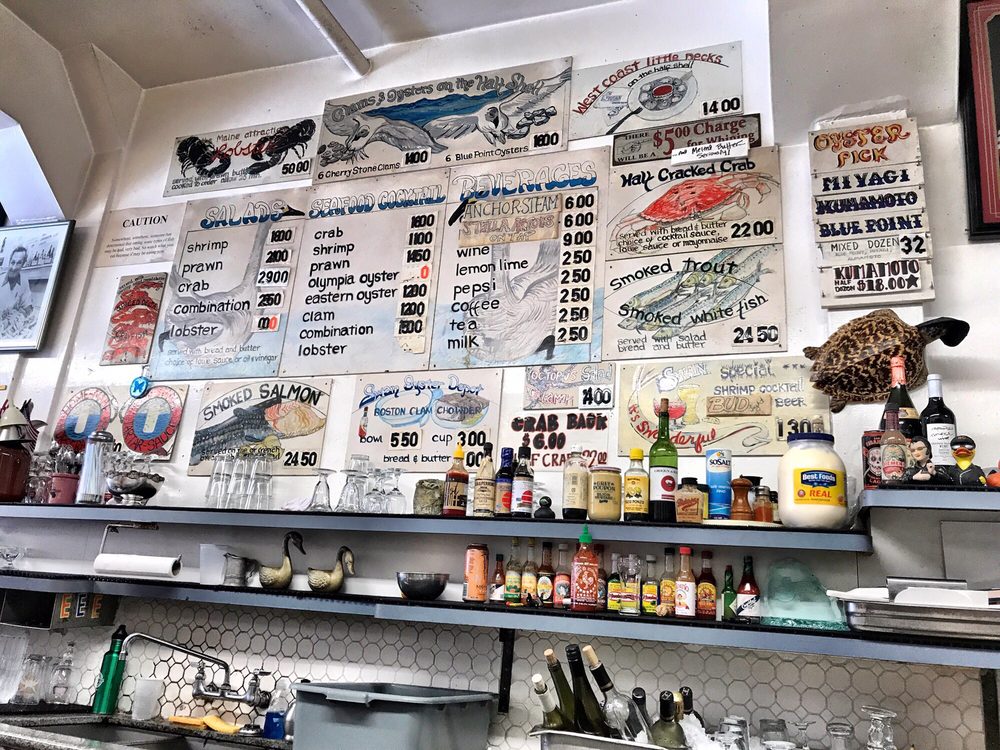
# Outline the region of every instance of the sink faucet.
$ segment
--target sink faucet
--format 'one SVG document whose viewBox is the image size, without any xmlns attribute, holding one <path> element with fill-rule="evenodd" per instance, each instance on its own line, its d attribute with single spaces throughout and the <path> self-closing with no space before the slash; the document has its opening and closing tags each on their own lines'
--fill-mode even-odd
<svg viewBox="0 0 1000 750">
<path fill-rule="evenodd" d="M 261 710 L 266 709 L 270 703 L 271 697 L 270 691 L 260 690 L 260 677 L 271 673 L 261 670 L 254 670 L 247 683 L 245 691 L 241 693 L 233 689 L 230 683 L 231 667 L 226 661 L 182 645 L 173 643 L 139 632 L 133 632 L 124 639 L 120 650 L 121 660 L 125 659 L 131 642 L 137 639 L 143 639 L 198 659 L 198 669 L 192 687 L 192 696 L 211 701 L 227 701 L 243 703 Z M 205 681 L 205 661 L 214 664 L 222 668 L 224 677 L 220 685 Z"/>
</svg>

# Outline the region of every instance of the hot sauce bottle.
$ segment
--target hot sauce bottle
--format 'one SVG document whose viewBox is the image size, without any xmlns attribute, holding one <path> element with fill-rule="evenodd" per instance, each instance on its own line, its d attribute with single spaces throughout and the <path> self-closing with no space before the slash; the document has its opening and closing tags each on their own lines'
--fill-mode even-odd
<svg viewBox="0 0 1000 750">
<path fill-rule="evenodd" d="M 703 551 L 701 555 L 702 559 L 702 569 L 697 581 L 696 596 L 696 615 L 697 619 L 715 620 L 717 611 L 717 585 L 712 568 L 712 551 Z"/>
<path fill-rule="evenodd" d="M 737 621 L 748 623 L 759 623 L 761 618 L 761 611 L 760 590 L 755 579 L 753 568 L 753 560 L 751 556 L 744 556 L 744 563 L 743 576 L 737 589 L 735 611 Z"/>
<path fill-rule="evenodd" d="M 597 610 L 599 566 L 599 561 L 591 546 L 593 539 L 588 526 L 584 525 L 583 530 L 579 538 L 579 547 L 573 558 L 571 569 L 571 607 L 572 611 L 593 612 Z"/>
<path fill-rule="evenodd" d="M 442 516 L 465 516 L 468 498 L 468 491 L 469 475 L 464 465 L 464 447 L 459 441 L 453 455 L 453 463 L 445 476 L 444 497 Z"/>
<path fill-rule="evenodd" d="M 676 579 L 675 608 L 675 616 L 694 618 L 696 614 L 696 593 L 697 583 L 691 567 L 691 557 L 692 551 L 690 547 L 681 547 L 679 551 L 681 560 L 680 569 Z"/>
<path fill-rule="evenodd" d="M 569 609 L 571 604 L 571 576 L 570 571 L 566 564 L 566 559 L 567 543 L 559 543 L 558 548 L 558 558 L 554 580 L 553 603 L 554 607 L 560 609 Z"/>
</svg>

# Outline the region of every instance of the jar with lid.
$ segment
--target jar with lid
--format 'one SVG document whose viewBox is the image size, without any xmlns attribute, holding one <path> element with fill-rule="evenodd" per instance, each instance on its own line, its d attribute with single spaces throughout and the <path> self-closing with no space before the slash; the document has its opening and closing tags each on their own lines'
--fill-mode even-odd
<svg viewBox="0 0 1000 750">
<path fill-rule="evenodd" d="M 825 433 L 794 433 L 788 436 L 788 448 L 779 463 L 779 509 L 781 521 L 785 526 L 796 528 L 839 528 L 844 526 L 849 516 L 846 494 L 846 475 L 844 463 L 834 449 L 834 437 Z"/>
<path fill-rule="evenodd" d="M 589 500 L 589 519 L 597 521 L 620 521 L 622 514 L 622 478 L 621 471 L 618 467 L 608 466 L 595 466 L 591 472 L 591 490 Z"/>
<path fill-rule="evenodd" d="M 693 477 L 685 477 L 675 494 L 676 504 L 676 515 L 678 523 L 693 523 L 700 524 L 703 520 L 703 494 L 698 486 L 697 479 Z"/>
</svg>

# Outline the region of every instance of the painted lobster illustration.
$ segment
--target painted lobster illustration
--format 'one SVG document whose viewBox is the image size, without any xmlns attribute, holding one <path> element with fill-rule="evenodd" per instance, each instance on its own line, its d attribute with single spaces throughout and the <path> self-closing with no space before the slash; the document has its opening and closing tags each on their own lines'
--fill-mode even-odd
<svg viewBox="0 0 1000 750">
<path fill-rule="evenodd" d="M 178 144 L 176 154 L 181 166 L 181 172 L 185 177 L 188 170 L 193 168 L 199 177 L 209 177 L 221 175 L 229 169 L 232 159 L 231 155 L 224 150 L 215 146 L 208 139 L 201 139 L 196 136 L 191 136 L 184 139 Z"/>
<path fill-rule="evenodd" d="M 254 176 L 271 168 L 284 161 L 290 151 L 298 158 L 304 157 L 310 140 L 315 133 L 317 123 L 312 119 L 305 119 L 291 126 L 283 126 L 277 129 L 274 134 L 260 138 L 252 148 L 250 155 L 256 163 L 249 166 L 246 171 Z"/>
</svg>

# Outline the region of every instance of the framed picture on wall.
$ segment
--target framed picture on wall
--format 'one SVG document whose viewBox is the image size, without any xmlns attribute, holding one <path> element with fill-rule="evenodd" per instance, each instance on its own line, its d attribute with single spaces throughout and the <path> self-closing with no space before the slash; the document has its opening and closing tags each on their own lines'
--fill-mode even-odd
<svg viewBox="0 0 1000 750">
<path fill-rule="evenodd" d="M 960 47 L 960 106 L 964 123 L 970 239 L 1000 239 L 1000 124 L 997 119 L 1000 112 L 1000 0 L 964 0 Z"/>
<path fill-rule="evenodd" d="M 75 222 L 66 220 L 51 223 L 0 227 L 0 351 L 35 351 L 40 348 L 60 268 Z"/>
</svg>

